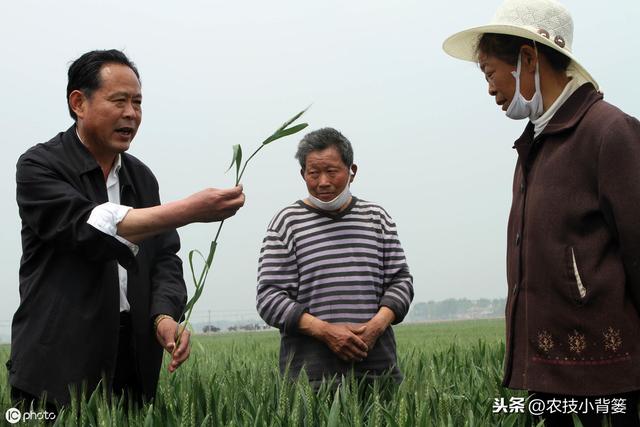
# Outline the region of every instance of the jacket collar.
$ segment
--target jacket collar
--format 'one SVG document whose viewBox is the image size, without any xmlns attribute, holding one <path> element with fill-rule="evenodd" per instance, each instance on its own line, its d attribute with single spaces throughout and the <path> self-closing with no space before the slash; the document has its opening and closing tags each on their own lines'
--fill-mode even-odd
<svg viewBox="0 0 640 427">
<path fill-rule="evenodd" d="M 549 123 L 542 132 L 540 136 L 555 134 L 575 127 L 594 103 L 603 99 L 603 94 L 596 91 L 592 83 L 586 83 L 577 89 L 574 93 L 556 113 Z"/>
<path fill-rule="evenodd" d="M 596 91 L 592 83 L 585 83 L 576 90 L 557 111 L 545 128 L 535 140 L 538 141 L 548 135 L 556 134 L 571 129 L 577 125 L 594 103 L 603 99 L 603 94 Z M 515 142 L 513 147 L 517 150 L 520 157 L 526 158 L 531 150 L 534 139 L 534 127 L 533 123 L 529 122 L 521 136 Z"/>
<path fill-rule="evenodd" d="M 78 165 L 78 174 L 82 175 L 98 169 L 102 177 L 102 170 L 93 156 L 80 140 L 78 136 L 75 123 L 63 134 L 62 139 L 63 143 L 72 159 L 72 162 Z M 119 177 L 121 192 L 126 188 L 130 188 L 135 194 L 135 188 L 132 184 L 130 172 L 131 165 L 129 161 L 129 156 L 125 153 L 121 153 L 121 165 L 119 173 Z"/>
<path fill-rule="evenodd" d="M 100 168 L 96 160 L 82 143 L 78 137 L 75 123 L 63 134 L 62 141 L 67 153 L 71 157 L 71 161 L 76 164 L 79 175 L 81 175 Z"/>
</svg>

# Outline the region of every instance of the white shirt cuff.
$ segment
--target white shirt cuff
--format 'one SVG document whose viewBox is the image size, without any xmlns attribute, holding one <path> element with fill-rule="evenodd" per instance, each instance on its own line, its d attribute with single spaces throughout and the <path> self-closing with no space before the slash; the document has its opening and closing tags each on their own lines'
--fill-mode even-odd
<svg viewBox="0 0 640 427">
<path fill-rule="evenodd" d="M 127 245 L 135 257 L 139 250 L 138 246 L 118 235 L 117 234 L 117 224 L 121 222 L 132 207 L 107 202 L 95 207 L 92 211 L 87 222 L 87 223 L 102 232 L 110 236 L 114 237 L 123 244 Z"/>
</svg>

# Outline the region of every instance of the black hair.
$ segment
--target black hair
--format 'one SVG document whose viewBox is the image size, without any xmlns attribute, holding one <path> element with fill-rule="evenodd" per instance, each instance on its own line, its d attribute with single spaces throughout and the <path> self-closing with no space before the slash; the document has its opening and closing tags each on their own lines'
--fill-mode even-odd
<svg viewBox="0 0 640 427">
<path fill-rule="evenodd" d="M 305 170 L 307 155 L 313 151 L 320 151 L 333 146 L 337 149 L 341 156 L 343 163 L 349 168 L 353 163 L 353 151 L 352 146 L 348 139 L 338 131 L 330 127 L 326 127 L 311 132 L 305 135 L 299 143 L 295 157 L 299 162 L 302 169 Z"/>
<path fill-rule="evenodd" d="M 69 103 L 69 95 L 75 90 L 82 91 L 86 97 L 90 98 L 94 91 L 98 90 L 101 86 L 100 72 L 103 65 L 113 63 L 125 65 L 132 69 L 138 79 L 140 78 L 139 73 L 134 63 L 130 61 L 124 53 L 118 50 L 113 49 L 109 50 L 96 50 L 85 53 L 73 62 L 70 66 L 68 72 L 68 81 L 66 94 L 69 113 L 75 122 L 77 118 Z"/>
<path fill-rule="evenodd" d="M 512 35 L 489 33 L 485 33 L 480 38 L 476 48 L 476 59 L 481 53 L 489 56 L 493 56 L 511 65 L 516 65 L 522 45 L 534 46 L 533 41 L 529 39 Z M 572 59 L 557 50 L 541 43 L 535 43 L 539 53 L 545 56 L 553 69 L 557 71 L 566 71 Z"/>
</svg>

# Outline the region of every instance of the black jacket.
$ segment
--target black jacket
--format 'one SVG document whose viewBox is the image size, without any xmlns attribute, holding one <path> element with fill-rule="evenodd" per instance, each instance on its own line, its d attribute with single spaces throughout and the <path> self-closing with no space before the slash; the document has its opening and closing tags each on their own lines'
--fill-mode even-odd
<svg viewBox="0 0 640 427">
<path fill-rule="evenodd" d="M 22 256 L 19 273 L 20 289 L 20 305 L 13 318 L 11 356 L 8 366 L 10 385 L 37 396 L 46 391 L 48 400 L 64 404 L 69 403 L 69 385 L 79 386 L 86 380 L 90 392 L 103 376 L 110 380 L 114 373 L 119 327 L 119 288 L 117 266 L 119 262 L 128 272 L 128 298 L 131 308 L 135 352 L 142 390 L 148 398 L 155 394 L 163 350 L 156 340 L 152 320 L 158 314 L 168 314 L 178 319 L 187 300 L 181 261 L 176 254 L 180 246 L 178 234 L 173 230 L 146 240 L 139 245 L 139 251 L 135 258 L 127 246 L 86 223 L 92 209 L 108 200 L 104 177 L 98 164 L 77 137 L 75 125 L 46 143 L 34 146 L 21 156 L 17 164 L 17 201 L 22 222 Z M 149 168 L 133 156 L 123 153 L 119 177 L 121 204 L 138 208 L 148 207 L 160 204 L 157 181 Z"/>
</svg>

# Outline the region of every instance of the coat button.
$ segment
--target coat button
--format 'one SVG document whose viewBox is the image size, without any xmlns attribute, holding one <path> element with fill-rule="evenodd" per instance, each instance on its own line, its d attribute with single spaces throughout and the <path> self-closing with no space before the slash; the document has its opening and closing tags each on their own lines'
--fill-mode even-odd
<svg viewBox="0 0 640 427">
<path fill-rule="evenodd" d="M 518 285 L 517 281 L 514 285 L 512 292 L 514 296 L 517 293 L 518 289 Z"/>
<path fill-rule="evenodd" d="M 516 239 L 515 242 L 516 246 L 519 246 L 521 241 L 521 237 L 520 233 L 517 233 Z"/>
<path fill-rule="evenodd" d="M 525 192 L 525 186 L 524 182 L 521 182 L 520 187 L 520 192 L 523 193 Z"/>
</svg>

